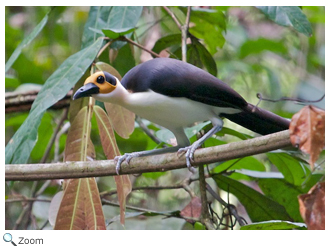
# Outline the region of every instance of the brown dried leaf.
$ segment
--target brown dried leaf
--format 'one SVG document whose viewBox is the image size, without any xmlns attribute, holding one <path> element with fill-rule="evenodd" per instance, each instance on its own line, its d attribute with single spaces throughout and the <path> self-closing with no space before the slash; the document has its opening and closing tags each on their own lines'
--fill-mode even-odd
<svg viewBox="0 0 330 246">
<path fill-rule="evenodd" d="M 105 103 L 105 107 L 109 116 L 109 118 L 113 127 L 117 134 L 123 138 L 128 139 L 130 135 L 134 130 L 135 125 L 135 115 L 134 113 L 119 105 L 109 103 Z"/>
<path fill-rule="evenodd" d="M 194 218 L 197 220 L 198 220 L 201 214 L 202 205 L 201 200 L 199 197 L 196 196 L 192 198 L 192 199 L 186 207 L 181 210 L 180 215 L 184 217 L 190 218 Z M 190 223 L 192 223 L 195 221 L 193 220 L 188 219 L 186 220 Z"/>
<path fill-rule="evenodd" d="M 69 130 L 66 142 L 64 158 L 64 161 L 86 161 L 87 159 L 91 160 L 95 158 L 95 152 L 93 144 L 90 139 L 90 115 L 87 110 L 87 107 L 83 107 L 78 113 L 73 121 Z"/>
<path fill-rule="evenodd" d="M 298 200 L 299 200 L 300 212 L 309 230 L 325 230 L 325 182 L 321 182 L 312 187 L 308 194 L 299 195 Z"/>
<path fill-rule="evenodd" d="M 325 143 L 325 111 L 309 105 L 310 106 L 306 106 L 293 116 L 289 127 L 291 143 L 295 146 L 299 146 L 302 151 L 309 154 L 310 158 L 309 162 L 312 168 L 314 168 L 314 164 L 317 160 L 321 151 L 324 149 Z"/>
<path fill-rule="evenodd" d="M 83 179 L 71 179 L 68 184 L 66 189 L 65 189 L 63 197 L 56 220 L 54 230 L 104 230 L 106 229 L 102 206 L 95 178 L 85 178 Z"/>
<path fill-rule="evenodd" d="M 105 221 L 98 189 L 95 178 L 85 178 L 83 179 L 76 179 L 66 180 L 64 193 L 57 216 L 54 229 L 62 230 L 75 229 L 106 229 L 105 225 Z M 84 106 L 78 113 L 72 123 L 67 138 L 65 150 L 65 161 L 85 161 L 88 159 L 94 159 L 95 155 L 94 147 L 90 139 L 90 128 L 91 110 Z"/>
<path fill-rule="evenodd" d="M 101 141 L 103 148 L 104 152 L 108 159 L 112 159 L 116 156 L 120 155 L 119 151 L 111 124 L 109 119 L 107 115 L 103 109 L 95 105 L 94 109 L 94 113 L 95 113 L 99 129 Z M 116 182 L 118 199 L 120 206 L 120 221 L 124 226 L 125 220 L 125 215 L 126 199 L 127 195 L 131 192 L 132 188 L 130 180 L 128 175 L 114 176 Z"/>
</svg>

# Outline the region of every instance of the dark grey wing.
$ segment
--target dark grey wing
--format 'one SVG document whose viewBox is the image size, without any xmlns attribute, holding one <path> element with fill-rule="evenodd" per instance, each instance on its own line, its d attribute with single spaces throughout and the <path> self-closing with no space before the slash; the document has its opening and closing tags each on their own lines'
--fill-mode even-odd
<svg viewBox="0 0 330 246">
<path fill-rule="evenodd" d="M 178 60 L 167 58 L 157 58 L 141 64 L 133 68 L 122 78 L 122 83 L 125 88 L 134 92 L 139 92 L 146 91 L 150 89 L 158 93 L 172 97 L 185 97 L 200 102 L 214 106 L 223 107 L 244 108 L 248 103 L 234 90 L 222 81 L 203 70 L 192 65 Z"/>
</svg>

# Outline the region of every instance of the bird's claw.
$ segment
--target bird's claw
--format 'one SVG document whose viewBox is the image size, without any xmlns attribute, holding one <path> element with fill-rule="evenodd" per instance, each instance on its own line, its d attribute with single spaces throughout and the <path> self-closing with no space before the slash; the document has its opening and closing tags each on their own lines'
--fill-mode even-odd
<svg viewBox="0 0 330 246">
<path fill-rule="evenodd" d="M 181 148 L 177 151 L 178 154 L 185 153 L 186 163 L 187 167 L 191 173 L 196 173 L 196 169 L 190 164 L 194 161 L 194 153 L 199 146 L 194 144 L 191 144 L 193 145 L 187 147 Z"/>
<path fill-rule="evenodd" d="M 137 157 L 140 155 L 137 153 L 125 153 L 124 155 L 120 156 L 116 156 L 114 159 L 114 160 L 116 164 L 116 171 L 117 175 L 121 175 L 119 173 L 121 168 L 121 164 L 125 161 L 126 161 L 128 165 L 130 161 L 133 157 Z"/>
</svg>

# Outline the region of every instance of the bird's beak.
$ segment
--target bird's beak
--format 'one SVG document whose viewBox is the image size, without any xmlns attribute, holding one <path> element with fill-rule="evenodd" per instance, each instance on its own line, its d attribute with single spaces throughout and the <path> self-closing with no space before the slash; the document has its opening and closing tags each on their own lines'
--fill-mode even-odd
<svg viewBox="0 0 330 246">
<path fill-rule="evenodd" d="M 99 92 L 99 87 L 93 83 L 88 83 L 78 89 L 75 93 L 73 97 L 73 100 L 83 97 L 87 97 L 92 95 L 93 94 L 98 94 Z"/>
</svg>

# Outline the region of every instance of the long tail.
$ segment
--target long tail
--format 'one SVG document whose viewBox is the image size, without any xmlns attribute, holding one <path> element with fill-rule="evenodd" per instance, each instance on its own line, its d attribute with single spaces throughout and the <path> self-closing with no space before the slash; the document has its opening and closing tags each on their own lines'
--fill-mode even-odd
<svg viewBox="0 0 330 246">
<path fill-rule="evenodd" d="M 251 104 L 247 104 L 249 105 L 241 112 L 237 114 L 221 114 L 221 115 L 238 124 L 259 134 L 265 135 L 285 130 L 289 128 L 290 121 L 275 114 L 266 110 L 257 107 Z"/>
</svg>

